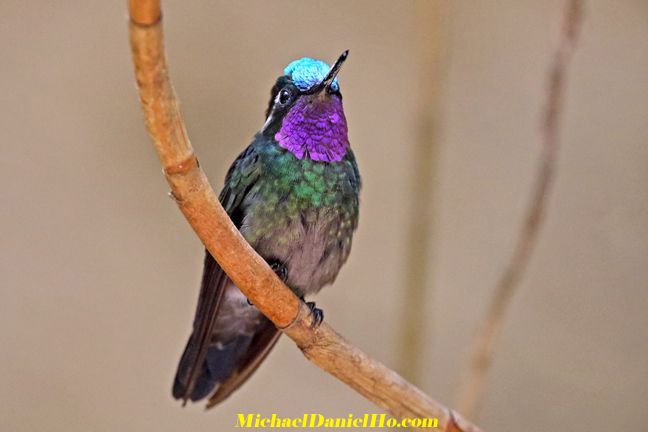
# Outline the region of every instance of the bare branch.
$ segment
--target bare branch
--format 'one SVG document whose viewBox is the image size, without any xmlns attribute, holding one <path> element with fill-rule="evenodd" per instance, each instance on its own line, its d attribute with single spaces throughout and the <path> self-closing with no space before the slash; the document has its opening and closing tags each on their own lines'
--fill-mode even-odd
<svg viewBox="0 0 648 432">
<path fill-rule="evenodd" d="M 476 415 L 486 376 L 492 362 L 494 346 L 502 328 L 504 320 L 522 276 L 526 270 L 531 254 L 535 248 L 540 230 L 543 224 L 547 203 L 555 176 L 557 155 L 559 149 L 560 115 L 562 107 L 566 69 L 571 58 L 582 21 L 582 2 L 578 0 L 567 0 L 561 37 L 548 74 L 547 97 L 542 124 L 542 151 L 529 205 L 517 243 L 508 265 L 499 280 L 489 307 L 476 338 L 468 369 L 463 377 L 463 381 L 457 405 L 463 413 L 471 417 Z"/>
<path fill-rule="evenodd" d="M 441 90 L 446 66 L 447 4 L 442 1 L 416 2 L 416 42 L 418 58 L 417 115 L 415 119 L 416 139 L 414 146 L 413 162 L 410 173 L 411 178 L 410 199 L 408 215 L 408 233 L 401 312 L 399 320 L 401 326 L 399 338 L 400 344 L 398 369 L 406 378 L 417 381 L 425 368 L 422 356 L 423 347 L 432 345 L 429 309 L 434 309 L 434 280 L 432 267 L 429 263 L 434 254 L 433 245 L 436 233 L 437 210 L 436 206 L 438 190 L 437 179 L 440 148 L 438 140 L 441 111 Z"/>
<path fill-rule="evenodd" d="M 217 199 L 193 152 L 168 75 L 164 51 L 159 0 L 129 0 L 131 47 L 141 102 L 145 114 L 147 126 L 160 158 L 168 182 L 180 209 L 200 239 L 232 280 L 253 303 L 294 341 L 308 359 L 399 419 L 436 418 L 439 424 L 435 430 L 456 431 L 479 431 L 480 429 L 428 396 L 382 364 L 370 358 L 364 353 L 350 344 L 325 323 L 316 329 L 312 329 L 310 311 L 276 276 L 267 264 L 247 243 L 232 223 Z"/>
</svg>

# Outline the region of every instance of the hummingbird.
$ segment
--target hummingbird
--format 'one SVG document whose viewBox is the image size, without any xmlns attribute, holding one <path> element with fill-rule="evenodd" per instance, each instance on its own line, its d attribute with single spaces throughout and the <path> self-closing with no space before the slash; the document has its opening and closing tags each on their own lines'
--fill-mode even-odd
<svg viewBox="0 0 648 432">
<path fill-rule="evenodd" d="M 348 55 L 348 50 L 341 54 L 331 68 L 323 61 L 305 57 L 290 63 L 272 87 L 264 124 L 251 143 L 237 158 L 228 170 L 219 200 L 242 235 L 292 291 L 303 300 L 333 282 L 349 256 L 354 232 L 358 225 L 360 177 L 354 154 L 350 147 L 346 120 L 337 76 Z M 238 289 L 210 254 L 206 250 L 201 286 L 191 335 L 179 363 L 172 390 L 173 398 L 195 402 L 208 398 L 207 408 L 220 403 L 242 385 L 259 366 L 276 343 L 281 333 Z M 323 312 L 312 302 L 308 302 L 317 326 L 323 320 Z"/>
</svg>

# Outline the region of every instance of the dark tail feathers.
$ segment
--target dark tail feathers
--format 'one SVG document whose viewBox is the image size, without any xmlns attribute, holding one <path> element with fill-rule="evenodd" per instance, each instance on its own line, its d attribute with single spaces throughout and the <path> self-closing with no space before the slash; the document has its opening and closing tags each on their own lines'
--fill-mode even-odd
<svg viewBox="0 0 648 432">
<path fill-rule="evenodd" d="M 211 344 L 208 349 L 205 361 L 201 367 L 196 380 L 190 399 L 193 402 L 203 399 L 211 394 L 218 384 L 227 379 L 237 368 L 237 364 L 248 348 L 252 339 L 251 336 L 240 335 L 232 340 L 225 344 Z M 189 340 L 180 361 L 173 385 L 172 393 L 174 398 L 178 399 L 182 399 L 185 393 L 189 372 L 191 364 L 192 353 L 196 348 L 192 334 Z"/>
</svg>

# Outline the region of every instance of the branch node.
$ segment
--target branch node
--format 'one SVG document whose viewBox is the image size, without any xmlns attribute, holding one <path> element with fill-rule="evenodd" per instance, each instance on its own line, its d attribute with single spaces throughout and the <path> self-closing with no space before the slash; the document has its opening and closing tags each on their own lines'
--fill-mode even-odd
<svg viewBox="0 0 648 432">
<path fill-rule="evenodd" d="M 161 9 L 159 0 L 129 0 L 129 5 L 128 3 L 130 19 L 133 25 L 140 27 L 150 27 L 156 25 L 161 21 L 162 17 Z"/>
<path fill-rule="evenodd" d="M 167 196 L 175 202 L 177 203 L 181 203 L 183 201 L 175 195 L 173 191 L 169 191 L 167 194 Z"/>
<path fill-rule="evenodd" d="M 179 175 L 183 175 L 200 166 L 198 160 L 192 152 L 187 158 L 176 164 L 165 167 L 164 171 L 167 176 Z"/>
</svg>

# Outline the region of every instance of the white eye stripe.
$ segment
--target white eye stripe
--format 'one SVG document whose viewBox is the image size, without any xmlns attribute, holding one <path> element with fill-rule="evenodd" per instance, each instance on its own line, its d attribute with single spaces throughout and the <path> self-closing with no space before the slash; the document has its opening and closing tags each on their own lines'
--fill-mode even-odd
<svg viewBox="0 0 648 432">
<path fill-rule="evenodd" d="M 266 129 L 273 120 L 273 115 L 277 105 L 283 105 L 291 99 L 292 93 L 286 89 L 281 89 L 276 96 L 274 101 L 272 110 L 268 116 L 264 125 L 262 128 L 262 131 Z M 283 102 L 281 100 L 283 94 L 287 100 Z"/>
</svg>

